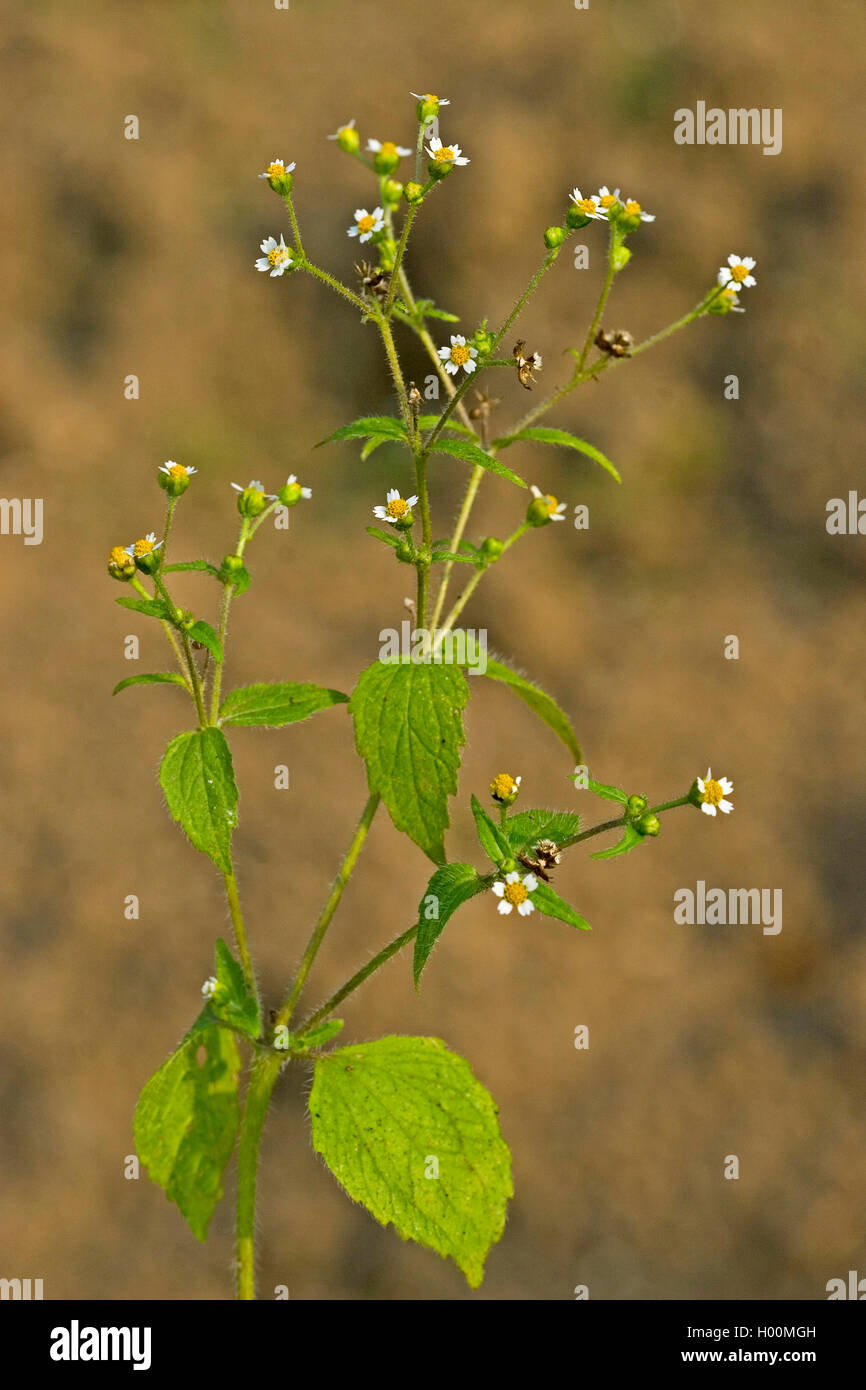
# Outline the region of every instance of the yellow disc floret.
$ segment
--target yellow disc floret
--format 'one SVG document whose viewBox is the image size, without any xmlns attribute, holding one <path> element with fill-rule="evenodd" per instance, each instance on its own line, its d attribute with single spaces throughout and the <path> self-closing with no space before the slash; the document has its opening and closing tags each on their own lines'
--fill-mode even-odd
<svg viewBox="0 0 866 1390">
<path fill-rule="evenodd" d="M 501 773 L 496 775 L 490 784 L 490 792 L 494 799 L 502 801 L 509 799 L 515 796 L 519 788 L 519 784 L 509 773 Z"/>
<path fill-rule="evenodd" d="M 701 799 L 708 804 L 716 806 L 723 800 L 725 793 L 720 783 L 714 779 L 709 779 L 704 781 L 704 790 Z"/>
<path fill-rule="evenodd" d="M 134 557 L 139 558 L 151 553 L 155 548 L 155 541 L 148 538 L 141 538 L 134 543 L 132 548 Z"/>
<path fill-rule="evenodd" d="M 404 517 L 407 513 L 409 509 L 405 500 L 399 497 L 397 497 L 388 502 L 385 510 L 390 518 L 398 520 Z"/>
<path fill-rule="evenodd" d="M 529 896 L 528 891 L 523 882 L 516 882 L 506 883 L 503 895 L 504 900 L 510 903 L 515 907 L 519 907 Z"/>
<path fill-rule="evenodd" d="M 452 345 L 450 356 L 452 362 L 459 367 L 464 365 L 470 358 L 471 354 L 468 346 L 459 344 Z"/>
</svg>

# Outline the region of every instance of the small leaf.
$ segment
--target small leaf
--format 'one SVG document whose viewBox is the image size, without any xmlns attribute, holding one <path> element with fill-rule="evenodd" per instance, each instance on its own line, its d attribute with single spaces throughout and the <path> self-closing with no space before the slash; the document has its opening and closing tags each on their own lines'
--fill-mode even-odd
<svg viewBox="0 0 866 1390">
<path fill-rule="evenodd" d="M 607 785 L 596 782 L 592 778 L 588 778 L 588 789 L 600 797 L 610 801 L 625 805 L 628 803 L 628 795 L 621 789 L 611 785 Z"/>
<path fill-rule="evenodd" d="M 463 424 L 455 420 L 452 415 L 444 429 L 456 433 L 474 440 L 478 437 L 475 431 Z M 419 416 L 417 422 L 419 431 L 427 431 L 435 428 L 439 421 L 440 416 L 436 414 L 425 414 Z"/>
<path fill-rule="evenodd" d="M 340 428 L 319 443 L 315 447 L 321 447 L 327 443 L 339 440 L 355 438 L 368 438 L 374 436 L 381 436 L 403 441 L 406 437 L 405 429 L 401 421 L 395 417 L 385 416 L 374 416 L 370 417 L 362 417 Z"/>
<path fill-rule="evenodd" d="M 374 435 L 367 439 L 361 450 L 360 457 L 361 461 L 366 461 L 374 451 L 384 443 L 394 442 L 392 436 L 378 435 Z"/>
<path fill-rule="evenodd" d="M 569 719 L 552 697 L 501 662 L 488 659 L 485 675 L 506 684 L 545 722 L 567 747 L 577 763 L 583 762 L 579 744 Z"/>
<path fill-rule="evenodd" d="M 483 468 L 514 483 L 521 488 L 528 487 L 524 480 L 494 457 L 469 440 L 457 439 L 445 439 L 440 436 L 432 446 L 431 454 L 445 454 Z"/>
<path fill-rule="evenodd" d="M 417 319 L 422 322 L 424 318 L 432 318 L 449 322 L 459 322 L 459 316 L 436 307 L 433 299 L 420 298 L 415 300 L 415 312 Z"/>
<path fill-rule="evenodd" d="M 222 1177 L 232 1152 L 239 1120 L 238 1085 L 240 1057 L 233 1033 L 222 1027 L 208 1024 L 202 1015 L 172 1055 L 147 1082 L 141 1094 L 134 1116 L 134 1141 L 140 1161 L 147 1167 L 151 1180 L 163 1188 L 168 1199 L 176 1203 L 198 1241 L 205 1241 L 212 1214 L 222 1195 Z M 205 1059 L 199 1066 L 198 1053 L 204 1047 Z"/>
<path fill-rule="evenodd" d="M 222 661 L 223 657 L 222 647 L 213 628 L 206 621 L 198 620 L 187 630 L 187 635 L 190 640 L 204 646 L 217 661 Z"/>
<path fill-rule="evenodd" d="M 494 441 L 494 446 L 501 449 L 519 441 L 546 443 L 575 449 L 587 456 L 604 468 L 617 482 L 621 482 L 620 474 L 614 465 L 597 447 L 570 433 L 559 429 L 544 427 L 529 427 L 516 433 L 502 437 Z"/>
<path fill-rule="evenodd" d="M 246 566 L 230 570 L 221 569 L 216 575 L 222 583 L 232 585 L 234 597 L 238 597 L 249 589 L 251 582 L 251 576 Z"/>
<path fill-rule="evenodd" d="M 628 852 L 644 842 L 645 837 L 634 825 L 626 824 L 622 840 L 612 848 L 592 854 L 591 858 L 601 860 L 613 858 Z"/>
<path fill-rule="evenodd" d="M 314 1147 L 346 1192 L 384 1226 L 392 1224 L 398 1234 L 455 1261 L 473 1289 L 482 1283 L 487 1252 L 503 1233 L 507 1202 L 513 1194 L 510 1154 L 499 1129 L 496 1106 L 486 1089 L 475 1079 L 467 1062 L 435 1038 L 391 1036 L 334 1051 L 317 1060 L 309 1103 Z"/>
<path fill-rule="evenodd" d="M 499 865 L 503 859 L 511 858 L 511 846 L 504 832 L 500 830 L 487 812 L 473 794 L 471 798 L 471 806 L 481 847 L 494 864 Z"/>
<path fill-rule="evenodd" d="M 541 840 L 551 840 L 558 845 L 578 833 L 579 815 L 573 812 L 557 812 L 541 809 L 529 809 L 514 814 L 506 821 L 505 830 L 513 853 L 519 853 L 533 847 Z"/>
<path fill-rule="evenodd" d="M 311 683 L 287 683 L 261 683 L 237 688 L 229 693 L 220 708 L 220 722 L 227 725 L 279 727 L 306 719 L 316 712 L 341 703 L 347 703 L 349 697 L 338 691 L 321 687 Z"/>
<path fill-rule="evenodd" d="M 431 562 L 434 563 L 438 562 L 469 563 L 477 567 L 480 563 L 480 558 L 477 553 L 473 555 L 460 553 L 456 553 L 441 549 L 434 549 L 431 555 Z"/>
<path fill-rule="evenodd" d="M 117 684 L 112 693 L 114 695 L 127 688 L 136 685 L 169 683 L 181 686 L 186 689 L 188 684 L 179 673 L 152 673 L 133 676 L 123 679 Z"/>
<path fill-rule="evenodd" d="M 176 563 L 162 567 L 161 573 L 167 573 L 187 571 L 193 571 L 204 572 L 209 574 L 220 581 L 222 577 L 219 569 L 211 564 L 203 560 L 195 560 L 193 561 Z"/>
<path fill-rule="evenodd" d="M 415 939 L 413 972 L 416 988 L 431 952 L 449 919 L 460 906 L 488 886 L 490 880 L 481 877 L 470 864 L 453 862 L 436 870 L 429 881 L 418 908 L 418 933 Z"/>
<path fill-rule="evenodd" d="M 330 1019 L 305 1033 L 297 1040 L 305 1049 L 309 1049 L 322 1046 L 339 1034 L 344 1026 L 344 1021 L 340 1019 Z"/>
<path fill-rule="evenodd" d="M 357 751 L 365 761 L 370 791 L 380 793 L 398 830 L 404 830 L 436 864 L 445 862 L 443 834 L 449 823 L 447 801 L 456 790 L 461 748 L 465 742 L 461 714 L 469 694 L 463 671 L 451 664 L 376 661 L 362 673 L 350 701 Z"/>
<path fill-rule="evenodd" d="M 590 924 L 578 913 L 565 902 L 558 895 L 549 884 L 541 882 L 538 886 L 530 895 L 532 901 L 536 909 L 543 914 L 553 917 L 581 930 L 591 930 Z"/>
<path fill-rule="evenodd" d="M 230 752 L 225 737 L 219 729 L 210 727 L 178 735 L 169 744 L 160 766 L 160 781 L 170 814 L 182 827 L 195 848 L 207 854 L 224 873 L 231 870 L 230 846 L 232 833 L 237 823 L 237 793 Z"/>
<path fill-rule="evenodd" d="M 368 534 L 394 548 L 398 546 L 400 537 L 395 534 L 387 532 L 381 528 L 374 526 L 366 526 L 366 530 Z"/>
<path fill-rule="evenodd" d="M 169 618 L 168 606 L 160 599 L 135 599 L 127 597 L 120 597 L 115 600 L 120 605 L 137 612 L 165 620 Z"/>
<path fill-rule="evenodd" d="M 220 988 L 216 996 L 208 1002 L 208 1011 L 216 1017 L 241 1030 L 254 1040 L 259 1037 L 261 1030 L 260 1012 L 256 998 L 248 991 L 241 966 L 234 957 L 223 939 L 218 937 L 216 944 L 217 981 Z"/>
</svg>

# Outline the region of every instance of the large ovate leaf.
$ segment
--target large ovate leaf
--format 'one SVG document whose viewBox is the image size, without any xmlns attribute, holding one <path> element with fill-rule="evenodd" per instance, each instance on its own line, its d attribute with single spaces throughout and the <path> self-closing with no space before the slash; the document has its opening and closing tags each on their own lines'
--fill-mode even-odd
<svg viewBox="0 0 866 1390">
<path fill-rule="evenodd" d="M 144 1086 L 134 1116 L 134 1136 L 137 1153 L 153 1181 L 163 1188 L 168 1199 L 176 1203 L 198 1241 L 205 1241 L 212 1214 L 222 1195 L 222 1176 L 233 1149 L 239 1120 L 238 1079 L 241 1058 L 232 1032 L 218 1025 L 210 1025 L 201 1017 L 177 1049 Z"/>
<path fill-rule="evenodd" d="M 521 700 L 540 717 L 563 742 L 578 763 L 583 762 L 579 743 L 570 722 L 553 697 L 501 662 L 487 658 L 485 675 L 508 685 Z"/>
<path fill-rule="evenodd" d="M 135 685 L 168 683 L 187 688 L 187 681 L 178 673 L 149 673 L 129 677 L 122 680 L 117 684 L 111 694 L 115 695 L 125 689 Z"/>
<path fill-rule="evenodd" d="M 483 468 L 490 472 L 507 479 L 523 489 L 527 487 L 525 481 L 490 454 L 486 452 L 477 445 L 466 439 L 447 439 L 440 436 L 432 446 L 431 454 L 445 454 Z"/>
<path fill-rule="evenodd" d="M 507 1202 L 513 1194 L 510 1154 L 499 1129 L 497 1108 L 487 1090 L 475 1079 L 467 1062 L 435 1038 L 391 1036 L 334 1051 L 317 1061 L 309 1104 L 314 1147 L 345 1191 L 385 1227 L 392 1223 L 398 1234 L 455 1261 L 473 1289 L 482 1282 L 487 1254 L 504 1230 Z"/>
<path fill-rule="evenodd" d="M 461 714 L 469 693 L 462 671 L 454 665 L 408 661 L 392 663 L 377 661 L 362 673 L 350 701 L 357 749 L 366 765 L 370 791 L 380 793 L 398 829 L 406 832 L 437 865 L 445 861 L 443 834 L 449 823 L 447 800 L 456 791 L 461 749 L 465 741 Z"/>
<path fill-rule="evenodd" d="M 470 864 L 453 862 L 436 870 L 429 881 L 419 905 L 418 932 L 415 940 L 413 969 L 414 981 L 417 988 L 422 972 L 433 948 L 449 919 L 460 906 L 488 886 L 490 881 L 480 876 Z"/>
<path fill-rule="evenodd" d="M 549 884 L 539 881 L 537 888 L 529 895 L 536 909 L 543 914 L 553 917 L 581 930 L 591 930 L 590 924 L 557 894 Z"/>
<path fill-rule="evenodd" d="M 171 815 L 182 827 L 195 848 L 207 854 L 224 873 L 231 870 L 230 850 L 231 836 L 237 822 L 238 795 L 230 752 L 225 737 L 219 729 L 211 727 L 177 735 L 169 744 L 160 766 L 160 781 Z"/>
<path fill-rule="evenodd" d="M 347 703 L 349 697 L 338 691 L 321 687 L 312 683 L 297 683 L 285 682 L 272 684 L 262 683 L 236 688 L 227 696 L 220 709 L 220 722 L 228 725 L 279 727 L 304 720 L 317 711 L 342 703 Z"/>
<path fill-rule="evenodd" d="M 617 482 L 621 482 L 620 474 L 612 462 L 594 445 L 561 429 L 545 427 L 528 427 L 520 431 L 493 441 L 496 448 L 502 449 L 516 442 L 522 441 L 544 443 L 566 447 L 579 451 L 603 467 Z"/>
<path fill-rule="evenodd" d="M 542 809 L 528 809 L 509 816 L 504 828 L 512 851 L 516 854 L 532 848 L 541 840 L 550 840 L 558 845 L 577 834 L 579 825 L 579 814 L 572 812 L 558 812 Z"/>
</svg>

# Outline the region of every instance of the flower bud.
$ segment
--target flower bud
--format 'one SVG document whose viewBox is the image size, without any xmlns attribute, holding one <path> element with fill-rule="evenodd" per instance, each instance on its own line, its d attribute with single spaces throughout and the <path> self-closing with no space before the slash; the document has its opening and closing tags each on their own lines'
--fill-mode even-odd
<svg viewBox="0 0 866 1390">
<path fill-rule="evenodd" d="M 389 178 L 383 182 L 382 191 L 382 196 L 384 204 L 392 210 L 396 209 L 399 205 L 403 192 L 403 184 L 399 181 L 393 178 Z"/>
<path fill-rule="evenodd" d="M 439 114 L 440 105 L 438 96 L 433 94 L 428 93 L 418 100 L 416 112 L 419 123 L 428 124 L 436 118 Z"/>
<path fill-rule="evenodd" d="M 575 230 L 588 225 L 591 219 L 580 211 L 576 204 L 572 202 L 567 211 L 565 220 L 567 229 Z"/>
<path fill-rule="evenodd" d="M 428 164 L 428 172 L 431 179 L 439 181 L 451 174 L 455 166 L 453 160 L 449 159 L 444 159 L 438 160 L 434 158 Z"/>
<path fill-rule="evenodd" d="M 494 335 L 488 331 L 484 325 L 475 330 L 470 341 L 477 350 L 479 357 L 488 357 L 493 347 L 494 339 Z M 484 321 L 486 325 L 486 318 Z"/>
<path fill-rule="evenodd" d="M 621 244 L 614 250 L 612 260 L 615 272 L 621 271 L 628 264 L 632 254 L 629 248 Z"/>
<path fill-rule="evenodd" d="M 517 871 L 518 866 L 516 860 L 512 858 L 508 858 L 501 861 L 498 866 L 501 872 L 505 874 L 511 873 Z"/>
<path fill-rule="evenodd" d="M 242 557 L 230 552 L 223 557 L 221 568 L 226 572 L 236 572 L 244 567 Z"/>
<path fill-rule="evenodd" d="M 648 799 L 644 796 L 635 794 L 628 798 L 627 807 L 627 812 L 630 819 L 634 820 L 640 817 L 646 809 Z"/>
<path fill-rule="evenodd" d="M 415 205 L 420 204 L 423 200 L 424 192 L 423 185 L 414 181 L 410 181 L 403 187 L 403 196 L 410 205 Z"/>
<path fill-rule="evenodd" d="M 534 497 L 527 510 L 526 520 L 529 525 L 537 528 L 549 524 L 552 520 L 548 500 L 543 496 Z"/>
<path fill-rule="evenodd" d="M 659 817 L 653 814 L 649 814 L 642 817 L 637 823 L 637 828 L 643 836 L 658 836 L 661 827 Z"/>
<path fill-rule="evenodd" d="M 351 125 L 347 125 L 339 130 L 336 135 L 336 139 L 337 143 L 342 150 L 353 155 L 358 153 L 360 145 L 360 139 L 358 131 Z"/>
<path fill-rule="evenodd" d="M 239 492 L 237 502 L 239 513 L 243 516 L 251 518 L 257 516 L 263 512 L 267 505 L 267 500 L 263 490 L 257 486 L 251 484 Z"/>
<path fill-rule="evenodd" d="M 194 468 L 189 468 L 170 460 L 159 467 L 157 481 L 170 497 L 175 498 L 179 497 L 189 488 L 190 476 L 198 471 Z"/>
<path fill-rule="evenodd" d="M 381 175 L 391 175 L 399 164 L 400 156 L 395 143 L 387 141 L 373 154 L 373 165 L 376 172 Z"/>
<path fill-rule="evenodd" d="M 413 563 L 415 555 L 414 547 L 408 538 L 404 537 L 397 544 L 395 551 L 398 560 L 404 563 Z"/>
<path fill-rule="evenodd" d="M 184 631 L 187 631 L 194 626 L 195 620 L 194 614 L 190 610 L 176 609 L 174 616 L 174 620 L 177 627 Z"/>
<path fill-rule="evenodd" d="M 136 568 L 134 559 L 123 546 L 114 546 L 110 553 L 107 567 L 109 575 L 120 582 L 128 582 L 135 576 Z"/>
<path fill-rule="evenodd" d="M 549 226 L 544 233 L 544 237 L 545 245 L 550 249 L 555 249 L 561 246 L 566 236 L 566 230 L 561 226 Z"/>
<path fill-rule="evenodd" d="M 498 559 L 504 549 L 504 542 L 496 537 L 488 536 L 483 541 L 480 549 L 482 555 L 489 564 Z"/>
</svg>

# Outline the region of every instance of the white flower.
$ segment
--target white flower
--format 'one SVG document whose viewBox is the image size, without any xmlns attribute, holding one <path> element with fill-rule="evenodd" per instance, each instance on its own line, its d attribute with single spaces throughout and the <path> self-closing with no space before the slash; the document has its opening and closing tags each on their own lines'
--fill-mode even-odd
<svg viewBox="0 0 866 1390">
<path fill-rule="evenodd" d="M 536 485 L 531 485 L 531 492 L 536 499 L 541 499 L 546 503 L 550 520 L 555 521 L 561 521 L 565 520 L 566 503 L 557 501 L 555 497 L 549 494 L 544 494 L 538 489 Z"/>
<path fill-rule="evenodd" d="M 413 153 L 410 148 L 399 146 L 389 141 L 383 142 L 370 138 L 367 143 L 367 150 L 373 152 L 382 152 L 388 155 L 392 155 L 396 154 L 403 158 Z"/>
<path fill-rule="evenodd" d="M 373 512 L 376 517 L 395 525 L 404 519 L 406 515 L 418 501 L 417 494 L 403 500 L 398 489 L 390 489 L 387 493 L 385 506 L 380 505 L 373 507 Z"/>
<path fill-rule="evenodd" d="M 329 134 L 326 138 L 330 140 L 338 140 L 345 130 L 350 130 L 354 129 L 356 122 L 354 118 L 339 128 L 335 133 Z"/>
<path fill-rule="evenodd" d="M 437 102 L 439 106 L 450 105 L 450 100 L 445 98 L 438 97 L 437 95 L 428 93 L 424 94 L 419 94 L 412 92 L 409 93 L 419 101 L 432 102 Z"/>
<path fill-rule="evenodd" d="M 256 260 L 255 267 L 261 272 L 270 272 L 271 277 L 283 275 L 292 265 L 292 256 L 281 235 L 279 243 L 271 236 L 262 241 L 260 248 L 264 255 Z"/>
<path fill-rule="evenodd" d="M 284 160 L 276 159 L 270 163 L 265 172 L 258 174 L 259 178 L 268 180 L 284 176 L 285 174 L 293 172 L 296 166 L 295 161 L 287 165 Z"/>
<path fill-rule="evenodd" d="M 620 188 L 615 188 L 612 193 L 606 185 L 601 187 L 595 196 L 595 200 L 600 210 L 606 214 L 615 202 L 619 202 L 620 192 Z"/>
<path fill-rule="evenodd" d="M 148 533 L 145 537 L 138 540 L 133 544 L 125 548 L 127 554 L 134 558 L 141 558 L 162 546 L 162 540 L 157 540 L 155 533 Z"/>
<path fill-rule="evenodd" d="M 724 286 L 731 285 L 738 290 L 745 287 L 750 287 L 756 284 L 756 278 L 750 273 L 756 265 L 755 259 L 750 257 L 741 257 L 733 253 L 727 257 L 727 265 L 720 268 L 718 275 L 718 283 Z"/>
<path fill-rule="evenodd" d="M 628 217 L 636 216 L 640 217 L 641 222 L 654 221 L 656 216 L 643 211 L 640 204 L 635 200 L 624 198 L 622 201 L 624 208 L 624 215 Z"/>
<path fill-rule="evenodd" d="M 447 164 L 466 165 L 471 161 L 461 154 L 461 149 L 458 145 L 444 146 L 440 138 L 436 136 L 431 139 L 429 144 L 426 148 L 432 159 L 438 164 Z"/>
<path fill-rule="evenodd" d="M 362 243 L 370 240 L 374 233 L 380 232 L 384 225 L 384 217 L 382 207 L 376 207 L 371 214 L 365 209 L 355 209 L 355 225 L 348 229 L 348 236 L 353 237 L 359 237 Z"/>
<path fill-rule="evenodd" d="M 534 905 L 529 895 L 538 888 L 538 881 L 533 874 L 527 874 L 522 881 L 519 872 L 511 872 L 505 876 L 504 881 L 498 879 L 492 886 L 492 891 L 499 899 L 498 912 L 504 916 L 510 914 L 515 906 L 521 916 L 528 916 L 534 909 Z"/>
<path fill-rule="evenodd" d="M 733 790 L 733 785 L 727 778 L 713 779 L 709 767 L 705 779 L 697 778 L 698 787 L 702 797 L 701 811 L 714 817 L 718 810 L 726 814 L 730 813 L 734 809 L 732 803 L 725 799 Z"/>
<path fill-rule="evenodd" d="M 463 335 L 451 335 L 451 347 L 443 346 L 438 349 L 438 354 L 444 363 L 446 372 L 452 375 L 457 375 L 461 366 L 467 374 L 474 371 L 478 352 L 474 346 L 468 345 Z"/>
<path fill-rule="evenodd" d="M 301 497 L 306 500 L 309 500 L 312 496 L 312 488 L 301 486 Z M 286 486 L 291 486 L 297 483 L 296 475 L 290 475 L 286 481 Z"/>
<path fill-rule="evenodd" d="M 579 188 L 575 187 L 570 196 L 580 213 L 587 217 L 598 220 L 606 220 L 606 212 L 600 211 L 598 198 L 591 195 L 584 197 Z"/>
<path fill-rule="evenodd" d="M 247 491 L 257 491 L 270 500 L 274 500 L 276 495 L 270 494 L 264 492 L 264 485 L 258 480 L 251 480 L 245 487 L 231 482 L 231 487 L 239 493 Z"/>
<path fill-rule="evenodd" d="M 212 976 L 207 979 L 203 984 L 201 988 L 202 995 L 206 998 L 213 998 L 218 987 L 218 983 L 217 978 Z"/>
<path fill-rule="evenodd" d="M 198 470 L 192 466 L 181 465 L 171 460 L 169 460 L 160 466 L 158 471 L 162 472 L 169 476 L 190 476 L 196 474 Z"/>
</svg>

